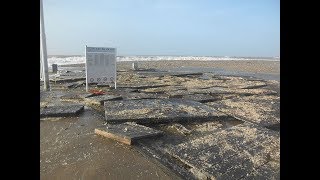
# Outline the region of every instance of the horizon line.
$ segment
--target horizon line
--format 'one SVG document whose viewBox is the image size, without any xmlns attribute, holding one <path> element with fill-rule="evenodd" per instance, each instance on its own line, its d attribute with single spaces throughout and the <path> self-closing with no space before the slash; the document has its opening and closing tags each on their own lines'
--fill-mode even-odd
<svg viewBox="0 0 320 180">
<path fill-rule="evenodd" d="M 247 57 L 264 58 L 279 58 L 280 56 L 281 55 L 275 56 L 231 56 L 223 55 L 219 56 L 213 55 L 117 55 L 117 57 L 119 57 L 124 56 L 122 57 L 131 56 L 180 56 L 185 57 L 189 56 L 198 57 Z M 69 57 L 76 56 L 85 56 L 83 55 L 78 55 L 74 54 L 66 55 L 59 54 L 61 55 L 54 54 L 56 55 L 46 55 L 49 56 L 71 56 Z"/>
</svg>

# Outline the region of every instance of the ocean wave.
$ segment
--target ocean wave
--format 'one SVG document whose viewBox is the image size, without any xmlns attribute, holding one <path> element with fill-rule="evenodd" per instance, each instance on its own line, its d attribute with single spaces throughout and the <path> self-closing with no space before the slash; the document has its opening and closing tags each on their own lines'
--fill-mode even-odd
<svg viewBox="0 0 320 180">
<path fill-rule="evenodd" d="M 261 57 L 230 57 L 226 56 L 222 57 L 210 56 L 118 56 L 117 59 L 118 62 L 127 61 L 152 61 L 173 60 L 186 60 L 207 61 L 211 61 L 232 60 L 255 60 L 274 61 L 280 61 L 280 57 L 265 57 L 267 58 Z M 48 63 L 49 65 L 56 64 L 60 65 L 69 64 L 80 64 L 85 63 L 85 57 L 83 56 L 72 56 L 68 57 L 66 56 L 62 57 L 54 56 L 49 58 L 48 59 Z"/>
</svg>

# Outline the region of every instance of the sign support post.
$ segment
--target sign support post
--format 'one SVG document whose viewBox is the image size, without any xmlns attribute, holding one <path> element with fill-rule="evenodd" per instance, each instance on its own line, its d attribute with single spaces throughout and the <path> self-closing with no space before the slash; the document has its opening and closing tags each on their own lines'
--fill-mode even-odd
<svg viewBox="0 0 320 180">
<path fill-rule="evenodd" d="M 87 67 L 88 69 L 87 61 L 87 59 L 85 63 L 86 75 L 86 92 L 90 91 L 89 90 L 88 79 Z M 85 45 L 85 58 L 87 58 L 87 45 Z"/>
</svg>

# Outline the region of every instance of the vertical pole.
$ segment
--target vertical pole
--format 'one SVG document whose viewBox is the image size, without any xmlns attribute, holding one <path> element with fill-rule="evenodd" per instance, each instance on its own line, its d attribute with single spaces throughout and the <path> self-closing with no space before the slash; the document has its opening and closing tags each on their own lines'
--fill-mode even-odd
<svg viewBox="0 0 320 180">
<path fill-rule="evenodd" d="M 42 55 L 41 50 L 41 46 L 40 48 L 40 80 L 43 80 L 43 70 L 42 66 L 43 62 L 42 64 L 42 59 L 41 56 L 42 56 L 41 53 Z M 40 42 L 41 44 L 41 41 Z"/>
<path fill-rule="evenodd" d="M 115 49 L 115 77 L 114 81 L 115 79 L 115 83 L 114 86 L 115 84 L 115 88 L 116 90 L 117 80 L 117 49 Z"/>
<path fill-rule="evenodd" d="M 42 0 L 40 0 L 40 31 L 41 49 L 41 56 L 43 73 L 42 72 L 44 83 L 44 90 L 48 91 L 50 90 L 49 81 L 48 69 L 47 54 L 46 42 L 45 31 L 44 25 L 43 10 L 43 5 Z"/>
<path fill-rule="evenodd" d="M 88 66 L 87 61 L 87 45 L 85 45 L 85 65 L 86 79 L 86 92 L 90 91 L 89 90 L 88 81 L 88 72 L 87 71 L 88 69 L 87 64 Z"/>
</svg>

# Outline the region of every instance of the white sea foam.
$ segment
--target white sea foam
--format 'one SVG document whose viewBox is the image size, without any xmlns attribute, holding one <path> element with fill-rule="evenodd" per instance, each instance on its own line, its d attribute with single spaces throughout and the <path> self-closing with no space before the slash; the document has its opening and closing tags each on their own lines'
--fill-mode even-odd
<svg viewBox="0 0 320 180">
<path fill-rule="evenodd" d="M 125 61 L 150 61 L 171 60 L 188 60 L 207 61 L 228 60 L 255 60 L 274 61 L 280 61 L 280 57 L 270 57 L 266 58 L 258 57 L 231 57 L 223 56 L 225 57 L 207 56 L 118 56 L 117 59 L 118 62 Z M 78 64 L 85 63 L 85 57 L 83 56 L 73 56 L 57 57 L 53 56 L 53 57 L 48 58 L 48 63 L 51 67 L 52 64 L 64 65 L 62 64 Z"/>
</svg>

